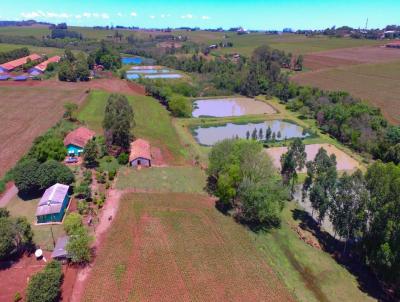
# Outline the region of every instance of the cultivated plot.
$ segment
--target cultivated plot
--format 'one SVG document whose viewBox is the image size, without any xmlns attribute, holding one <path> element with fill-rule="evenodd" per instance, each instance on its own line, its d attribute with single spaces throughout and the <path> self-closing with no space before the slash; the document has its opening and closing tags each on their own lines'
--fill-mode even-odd
<svg viewBox="0 0 400 302">
<path fill-rule="evenodd" d="M 123 197 L 120 210 L 98 256 L 95 261 L 92 273 L 87 283 L 83 301 L 198 301 L 295 301 L 261 256 L 248 232 L 241 226 L 215 210 L 213 201 L 201 195 L 181 194 L 134 194 Z"/>
</svg>

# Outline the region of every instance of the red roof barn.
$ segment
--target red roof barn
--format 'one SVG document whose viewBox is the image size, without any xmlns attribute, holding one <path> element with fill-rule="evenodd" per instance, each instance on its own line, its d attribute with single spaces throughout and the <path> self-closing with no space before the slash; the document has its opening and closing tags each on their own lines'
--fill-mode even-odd
<svg viewBox="0 0 400 302">
<path fill-rule="evenodd" d="M 5 63 L 1 65 L 0 64 L 0 68 L 7 71 L 11 71 L 17 68 L 22 66 L 27 63 L 29 59 L 32 61 L 36 61 L 42 58 L 40 56 L 36 54 L 32 54 L 32 55 L 27 56 L 16 60 Z"/>
<path fill-rule="evenodd" d="M 150 167 L 151 165 L 151 154 L 150 143 L 147 141 L 142 139 L 138 139 L 131 143 L 131 150 L 129 158 L 129 162 L 131 166 L 135 167 L 140 166 L 145 166 Z"/>
</svg>

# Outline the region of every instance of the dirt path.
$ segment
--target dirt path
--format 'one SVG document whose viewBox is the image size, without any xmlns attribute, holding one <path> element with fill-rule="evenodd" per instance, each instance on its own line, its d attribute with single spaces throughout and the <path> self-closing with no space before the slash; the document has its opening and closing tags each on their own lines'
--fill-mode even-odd
<svg viewBox="0 0 400 302">
<path fill-rule="evenodd" d="M 17 187 L 14 185 L 11 186 L 11 187 L 7 189 L 5 193 L 1 196 L 0 201 L 0 207 L 6 207 L 7 205 L 10 201 L 13 198 L 17 195 L 18 191 Z"/>
<path fill-rule="evenodd" d="M 119 203 L 122 195 L 121 191 L 114 189 L 110 189 L 107 194 L 106 202 L 105 203 L 100 216 L 98 225 L 96 226 L 95 235 L 95 239 L 92 248 L 96 251 L 100 246 L 104 238 L 105 232 L 109 229 L 111 225 L 113 220 L 109 220 L 109 216 L 110 217 L 114 218 L 117 212 L 119 207 Z M 84 290 L 86 281 L 92 269 L 93 263 L 91 264 L 80 270 L 79 270 L 72 293 L 71 298 L 69 302 L 80 302 L 83 295 Z"/>
</svg>

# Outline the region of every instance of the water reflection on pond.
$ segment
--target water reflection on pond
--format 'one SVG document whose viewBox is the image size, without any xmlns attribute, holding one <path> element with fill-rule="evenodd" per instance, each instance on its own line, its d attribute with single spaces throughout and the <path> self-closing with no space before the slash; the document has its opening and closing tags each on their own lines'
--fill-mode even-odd
<svg viewBox="0 0 400 302">
<path fill-rule="evenodd" d="M 225 98 L 223 99 L 213 99 L 197 100 L 194 102 L 194 106 L 193 117 L 199 117 L 203 116 L 218 117 L 239 116 L 253 114 L 272 114 L 276 112 L 272 107 L 267 104 L 263 102 L 248 98 Z"/>
<path fill-rule="evenodd" d="M 212 146 L 220 140 L 238 137 L 239 138 L 247 138 L 248 134 L 252 135 L 256 128 L 257 138 L 260 141 L 260 128 L 262 133 L 262 140 L 264 140 L 268 127 L 271 127 L 271 138 L 274 132 L 276 140 L 281 140 L 294 138 L 298 137 L 303 138 L 309 136 L 309 134 L 303 133 L 303 128 L 295 124 L 279 120 L 272 120 L 263 122 L 255 123 L 239 124 L 229 123 L 222 125 L 211 126 L 205 127 L 199 126 L 193 129 L 194 136 L 200 145 Z"/>
</svg>

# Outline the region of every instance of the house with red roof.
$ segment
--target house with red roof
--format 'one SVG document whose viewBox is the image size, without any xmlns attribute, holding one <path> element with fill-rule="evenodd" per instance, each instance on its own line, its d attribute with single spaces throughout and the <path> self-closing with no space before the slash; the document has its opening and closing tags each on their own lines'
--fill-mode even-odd
<svg viewBox="0 0 400 302">
<path fill-rule="evenodd" d="M 3 72 L 9 72 L 14 70 L 14 69 L 22 67 L 25 64 L 30 60 L 31 61 L 37 61 L 41 59 L 41 58 L 42 57 L 37 54 L 31 54 L 31 55 L 15 60 L 0 65 L 0 70 Z"/>
<path fill-rule="evenodd" d="M 46 71 L 47 67 L 50 63 L 59 63 L 61 59 L 61 57 L 59 56 L 54 56 L 43 62 L 35 66 L 28 71 L 30 75 L 37 75 L 42 74 Z"/>
<path fill-rule="evenodd" d="M 147 141 L 142 139 L 138 139 L 131 143 L 131 149 L 129 159 L 130 166 L 135 167 L 151 167 L 151 152 L 150 143 Z"/>
<path fill-rule="evenodd" d="M 82 153 L 84 148 L 88 142 L 90 140 L 94 138 L 95 136 L 95 132 L 85 127 L 79 127 L 71 132 L 65 137 L 64 141 L 64 145 L 67 149 L 68 155 L 71 156 L 80 156 Z"/>
</svg>

